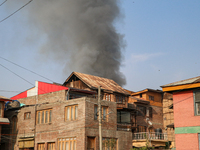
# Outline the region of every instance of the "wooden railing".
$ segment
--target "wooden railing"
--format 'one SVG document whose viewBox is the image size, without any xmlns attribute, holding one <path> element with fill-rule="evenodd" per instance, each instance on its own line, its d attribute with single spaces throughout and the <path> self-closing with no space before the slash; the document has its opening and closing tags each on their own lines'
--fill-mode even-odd
<svg viewBox="0 0 200 150">
<path fill-rule="evenodd" d="M 134 133 L 133 136 L 133 140 L 141 140 L 145 139 L 154 140 L 167 140 L 167 133 L 153 132 L 141 132 L 137 133 Z"/>
</svg>

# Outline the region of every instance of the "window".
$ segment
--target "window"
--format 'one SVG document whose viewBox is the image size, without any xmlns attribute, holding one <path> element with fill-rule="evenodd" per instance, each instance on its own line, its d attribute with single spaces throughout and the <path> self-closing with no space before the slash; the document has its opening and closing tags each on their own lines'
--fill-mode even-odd
<svg viewBox="0 0 200 150">
<path fill-rule="evenodd" d="M 151 107 L 149 107 L 149 118 L 153 118 L 153 108 Z"/>
<path fill-rule="evenodd" d="M 131 117 L 130 112 L 122 111 L 117 111 L 117 123 L 131 123 Z"/>
<path fill-rule="evenodd" d="M 76 138 L 61 138 L 59 139 L 58 140 L 58 148 L 56 149 L 61 150 L 76 150 Z"/>
<path fill-rule="evenodd" d="M 4 117 L 2 116 L 3 112 L 2 114 L 3 108 L 3 104 L 4 103 L 0 102 L 0 117 Z"/>
<path fill-rule="evenodd" d="M 194 106 L 195 111 L 195 115 L 200 115 L 200 91 L 195 91 L 194 94 L 194 102 L 195 108 Z"/>
<path fill-rule="evenodd" d="M 52 119 L 52 109 L 49 109 L 45 110 L 37 111 L 37 124 L 42 124 L 51 123 Z"/>
<path fill-rule="evenodd" d="M 28 112 L 24 113 L 24 120 L 30 119 L 31 117 L 31 112 Z"/>
<path fill-rule="evenodd" d="M 138 116 L 146 116 L 146 107 L 144 106 L 136 106 L 138 107 L 140 111 L 138 111 Z"/>
<path fill-rule="evenodd" d="M 53 142 L 49 143 L 47 143 L 47 150 L 55 150 L 55 143 Z"/>
<path fill-rule="evenodd" d="M 117 139 L 111 138 L 103 138 L 102 140 L 103 150 L 117 150 Z"/>
<path fill-rule="evenodd" d="M 116 102 L 119 103 L 124 103 L 125 101 L 125 97 L 124 96 L 116 95 Z"/>
<path fill-rule="evenodd" d="M 78 114 L 78 105 L 74 105 L 70 106 L 66 106 L 65 109 L 65 121 L 68 121 L 77 120 Z"/>
<path fill-rule="evenodd" d="M 140 93 L 140 98 L 142 98 L 142 93 Z"/>
<path fill-rule="evenodd" d="M 111 95 L 109 94 L 104 94 L 104 100 L 109 101 L 111 101 Z"/>
<path fill-rule="evenodd" d="M 137 127 L 137 131 L 140 132 L 146 132 L 146 126 L 142 126 L 138 125 Z"/>
<path fill-rule="evenodd" d="M 74 99 L 84 97 L 87 95 L 83 95 L 78 93 L 70 93 L 69 95 L 69 99 Z"/>
<path fill-rule="evenodd" d="M 108 121 L 108 114 L 107 116 L 108 112 L 108 107 L 107 106 L 103 106 L 101 107 L 102 115 L 102 120 L 107 121 Z M 94 120 L 97 120 L 98 118 L 98 107 L 96 104 L 94 107 Z"/>
<path fill-rule="evenodd" d="M 45 143 L 38 143 L 37 148 L 37 150 L 45 150 Z"/>
<path fill-rule="evenodd" d="M 150 96 L 149 94 L 149 100 L 153 100 L 154 102 L 154 96 Z"/>
</svg>

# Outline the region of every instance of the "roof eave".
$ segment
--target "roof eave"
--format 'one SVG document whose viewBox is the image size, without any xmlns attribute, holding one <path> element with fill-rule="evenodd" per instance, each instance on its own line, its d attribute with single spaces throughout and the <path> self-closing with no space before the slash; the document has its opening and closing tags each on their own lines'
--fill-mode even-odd
<svg viewBox="0 0 200 150">
<path fill-rule="evenodd" d="M 183 90 L 190 89 L 199 88 L 200 87 L 200 83 L 193 83 L 189 84 L 185 84 L 173 86 L 161 86 L 164 93 L 165 92 L 171 92 Z"/>
</svg>

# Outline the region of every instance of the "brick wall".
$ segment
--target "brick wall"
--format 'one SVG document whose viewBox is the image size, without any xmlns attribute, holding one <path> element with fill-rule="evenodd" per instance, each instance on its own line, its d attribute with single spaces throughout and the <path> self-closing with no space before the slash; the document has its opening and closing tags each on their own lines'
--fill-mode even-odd
<svg viewBox="0 0 200 150">
<path fill-rule="evenodd" d="M 64 89 L 63 91 L 59 91 L 26 98 L 18 100 L 22 103 L 26 104 L 30 104 L 32 105 L 22 107 L 19 112 L 13 112 L 13 114 L 16 114 L 18 118 L 18 129 L 17 140 L 21 140 L 25 137 L 35 137 L 35 150 L 37 150 L 37 143 L 45 143 L 45 147 L 47 148 L 47 142 L 55 142 L 55 147 L 57 148 L 58 139 L 61 138 L 76 137 L 76 142 L 77 150 L 83 150 L 87 148 L 87 137 L 91 137 L 91 136 L 96 138 L 96 150 L 99 146 L 98 141 L 99 132 L 98 127 L 98 121 L 94 120 L 94 107 L 96 103 L 97 105 L 97 100 L 89 98 L 79 98 L 71 100 L 65 100 L 65 96 L 66 94 Z M 102 101 L 102 106 L 108 106 L 108 112 L 111 112 L 108 116 L 108 122 L 102 122 L 102 137 L 113 138 L 118 139 L 118 146 L 119 150 L 123 148 L 127 149 L 131 148 L 132 137 L 131 136 L 131 132 L 123 131 L 117 131 L 116 117 L 116 103 L 107 101 Z M 35 120 L 38 118 L 35 115 L 37 111 L 45 110 L 48 109 L 52 109 L 52 122 L 45 124 L 35 124 Z M 78 119 L 73 121 L 65 121 L 65 106 L 78 105 Z M 29 112 L 31 113 L 31 118 L 24 121 L 24 113 Z M 14 147 L 18 150 L 19 146 L 17 141 Z M 37 103 L 35 102 L 39 103 L 37 105 L 33 105 Z"/>
</svg>

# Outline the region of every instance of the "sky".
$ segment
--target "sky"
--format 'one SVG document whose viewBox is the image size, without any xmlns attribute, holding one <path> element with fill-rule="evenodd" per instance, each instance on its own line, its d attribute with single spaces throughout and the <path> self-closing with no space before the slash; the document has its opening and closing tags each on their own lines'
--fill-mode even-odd
<svg viewBox="0 0 200 150">
<path fill-rule="evenodd" d="M 156 89 L 161 89 L 160 86 L 173 82 L 195 77 L 200 75 L 199 67 L 200 63 L 199 55 L 200 41 L 200 0 L 125 0 L 121 0 L 119 4 L 121 15 L 114 23 L 117 32 L 123 35 L 123 39 L 125 45 L 122 51 L 123 58 L 121 64 L 120 70 L 124 75 L 126 79 L 126 84 L 123 88 L 136 92 L 147 88 Z M 38 52 L 41 45 L 46 39 L 46 35 L 39 31 L 33 22 L 34 18 L 28 13 L 30 9 L 35 10 L 34 0 L 10 17 L 0 23 L 0 70 L 1 74 L 0 83 L 0 95 L 5 96 L 9 98 L 34 86 L 36 80 L 37 81 L 64 83 L 65 79 L 74 71 L 72 67 L 67 68 L 63 61 L 53 59 L 49 56 L 45 56 Z M 16 3 L 12 0 L 8 1 L 0 0 L 0 20 L 4 19 L 29 1 L 22 0 Z M 48 10 L 48 4 L 46 3 L 43 8 Z M 69 61 L 68 56 L 65 61 Z"/>
</svg>

